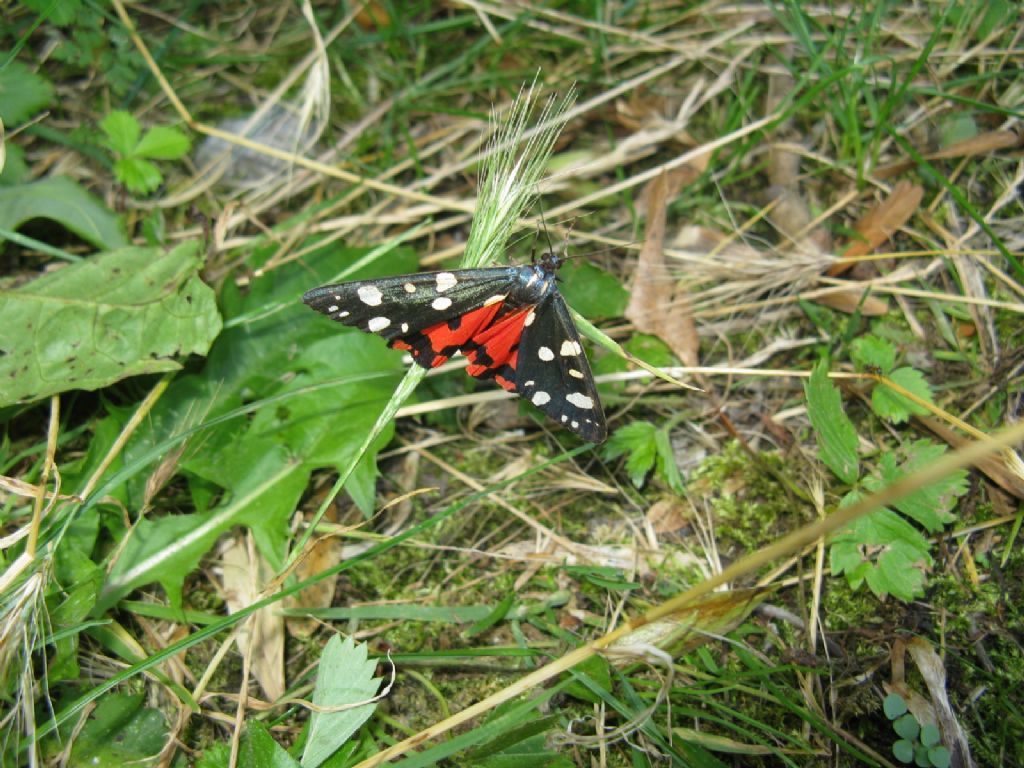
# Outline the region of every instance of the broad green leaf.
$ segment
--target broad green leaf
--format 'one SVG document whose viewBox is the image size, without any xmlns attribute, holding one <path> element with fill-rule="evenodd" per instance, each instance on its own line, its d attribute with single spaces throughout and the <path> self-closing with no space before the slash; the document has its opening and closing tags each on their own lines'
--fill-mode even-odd
<svg viewBox="0 0 1024 768">
<path fill-rule="evenodd" d="M 143 196 L 147 195 L 159 188 L 163 181 L 163 177 L 157 166 L 150 161 L 137 157 L 130 157 L 119 158 L 114 164 L 114 171 L 116 176 L 132 194 Z"/>
<path fill-rule="evenodd" d="M 189 152 L 191 145 L 189 137 L 176 128 L 165 126 L 154 126 L 147 131 L 137 145 L 134 154 L 139 157 L 163 160 L 178 160 Z"/>
<path fill-rule="evenodd" d="M 602 452 L 605 459 L 614 459 L 627 454 L 626 469 L 634 486 L 638 488 L 642 486 L 645 478 L 654 466 L 658 455 L 657 428 L 649 422 L 634 422 L 614 431 Z"/>
<path fill-rule="evenodd" d="M 844 413 L 839 392 L 828 379 L 826 363 L 822 361 L 815 368 L 805 387 L 808 406 L 808 414 L 818 438 L 819 456 L 823 463 L 831 469 L 839 479 L 848 484 L 854 483 L 858 476 L 857 436 L 853 425 Z"/>
<path fill-rule="evenodd" d="M 312 702 L 322 708 L 344 707 L 368 701 L 377 695 L 382 678 L 373 676 L 378 662 L 368 660 L 367 644 L 356 645 L 350 636 L 343 641 L 336 634 L 328 642 L 321 657 Z M 335 712 L 323 712 L 315 711 L 311 713 L 307 739 L 301 760 L 302 768 L 317 768 L 347 742 L 355 732 L 372 714 L 377 703 L 367 703 Z"/>
<path fill-rule="evenodd" d="M 0 119 L 11 130 L 53 102 L 54 90 L 50 82 L 21 62 L 13 61 L 0 71 Z"/>
<path fill-rule="evenodd" d="M 121 766 L 134 763 L 148 764 L 144 759 L 154 757 L 162 750 L 167 733 L 167 726 L 163 714 L 158 710 L 142 706 L 144 695 L 111 692 L 105 695 L 84 725 L 74 738 L 69 765 L 84 768 L 88 766 Z"/>
<path fill-rule="evenodd" d="M 66 177 L 54 176 L 28 183 L 0 187 L 0 228 L 14 230 L 30 220 L 45 219 L 53 221 L 96 247 L 109 250 L 122 247 L 128 244 L 120 218 L 111 212 L 97 199 L 77 184 Z"/>
<path fill-rule="evenodd" d="M 228 283 L 221 303 L 231 323 L 212 347 L 202 371 L 176 378 L 125 449 L 125 460 L 166 452 L 168 441 L 183 431 L 230 413 L 247 403 L 277 395 L 281 400 L 198 433 L 185 447 L 178 465 L 203 513 L 163 516 L 143 521 L 118 558 L 102 595 L 106 607 L 136 587 L 158 580 L 176 603 L 184 579 L 219 536 L 236 524 L 252 527 L 258 548 L 274 569 L 282 564 L 290 539 L 288 524 L 315 469 L 338 469 L 353 457 L 405 370 L 399 353 L 387 349 L 383 340 L 330 322 L 312 312 L 297 300 L 307 288 L 328 280 L 364 253 L 333 248 L 308 255 L 303 264 L 286 265 L 256 280 L 244 298 Z M 376 453 L 390 440 L 394 428 L 389 427 L 360 463 L 345 489 L 366 513 L 372 510 L 375 495 Z M 140 507 L 145 492 L 146 472 L 128 482 L 128 508 Z M 392 255 L 391 271 L 415 268 L 415 256 L 407 250 Z M 222 489 L 215 507 L 208 509 L 213 489 Z"/>
<path fill-rule="evenodd" d="M 28 177 L 29 171 L 23 148 L 15 144 L 10 140 L 3 141 L 4 146 L 0 152 L 4 152 L 4 159 L 2 171 L 0 171 L 0 186 L 10 186 L 23 184 Z M 3 139 L 2 125 L 0 125 L 0 140 Z"/>
<path fill-rule="evenodd" d="M 665 367 L 679 365 L 679 360 L 666 343 L 654 335 L 642 333 L 634 333 L 622 346 L 628 353 L 652 366 Z M 615 359 L 621 359 L 616 356 Z"/>
<path fill-rule="evenodd" d="M 854 340 L 851 345 L 851 356 L 860 368 L 875 368 L 880 369 L 881 373 L 886 374 L 891 371 L 895 364 L 896 356 L 895 346 L 890 341 L 868 334 Z"/>
<path fill-rule="evenodd" d="M 877 384 L 872 393 L 872 407 L 876 414 L 897 424 L 907 421 L 911 415 L 928 415 L 929 411 L 882 384 Z M 903 367 L 891 372 L 888 376 L 892 381 L 927 402 L 933 403 L 931 389 L 921 372 L 909 367 Z"/>
<path fill-rule="evenodd" d="M 138 121 L 132 114 L 122 110 L 115 110 L 107 115 L 100 123 L 100 128 L 105 133 L 108 147 L 125 158 L 136 153 L 136 149 L 139 142 L 141 131 Z"/>
<path fill-rule="evenodd" d="M 201 262 L 198 246 L 188 242 L 167 253 L 160 249 L 128 248 L 105 253 L 45 275 L 13 291 L 0 291 L 0 326 L 6 330 L 0 341 L 0 380 L 5 383 L 0 395 L 0 406 L 29 401 L 73 389 L 98 389 L 130 376 L 179 369 L 178 358 L 191 354 L 205 354 L 222 326 L 212 291 L 197 277 Z"/>
<path fill-rule="evenodd" d="M 299 764 L 287 751 L 276 742 L 267 727 L 258 720 L 249 720 L 246 724 L 246 729 L 241 740 L 237 765 L 249 768 L 298 768 Z"/>
<path fill-rule="evenodd" d="M 274 525 L 281 526 L 292 513 L 308 481 L 309 470 L 289 459 L 282 446 L 262 445 L 263 455 L 245 454 L 251 462 L 247 482 L 238 487 L 229 502 L 207 512 L 184 515 L 168 515 L 140 520 L 111 570 L 97 604 L 97 612 L 105 610 L 135 588 L 153 582 L 161 582 L 172 605 L 181 606 L 181 582 L 198 564 L 203 556 L 223 533 L 238 524 L 258 522 L 257 541 L 263 551 L 277 555 L 272 565 L 279 567 L 284 554 L 277 538 L 266 532 Z M 254 522 L 253 516 L 270 516 Z"/>
<path fill-rule="evenodd" d="M 590 319 L 601 317 L 614 317 L 623 315 L 630 294 L 614 276 L 588 262 L 580 260 L 569 260 L 560 269 L 560 290 L 565 299 L 576 311 Z"/>
</svg>

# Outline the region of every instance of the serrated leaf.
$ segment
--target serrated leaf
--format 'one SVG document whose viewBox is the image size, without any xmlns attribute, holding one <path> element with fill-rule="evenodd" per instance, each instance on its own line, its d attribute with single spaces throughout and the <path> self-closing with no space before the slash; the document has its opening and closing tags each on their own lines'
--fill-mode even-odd
<svg viewBox="0 0 1024 768">
<path fill-rule="evenodd" d="M 869 334 L 854 340 L 851 345 L 851 357 L 860 368 L 879 368 L 882 374 L 887 374 L 895 366 L 896 348 L 890 341 Z"/>
<path fill-rule="evenodd" d="M 36 219 L 45 219 L 55 222 L 96 247 L 111 250 L 128 244 L 120 218 L 109 211 L 100 201 L 67 177 L 54 176 L 28 183 L 0 187 L 0 228 L 16 230 L 26 222 Z"/>
<path fill-rule="evenodd" d="M 241 740 L 237 764 L 249 768 L 298 768 L 299 764 L 286 750 L 277 743 L 265 725 L 255 719 L 246 722 L 246 729 Z"/>
<path fill-rule="evenodd" d="M 151 193 L 160 187 L 163 181 L 163 177 L 157 166 L 147 160 L 137 157 L 124 157 L 114 162 L 114 171 L 116 176 L 132 194 L 143 196 Z"/>
<path fill-rule="evenodd" d="M 321 657 L 312 702 L 322 708 L 342 707 L 370 700 L 377 694 L 382 678 L 373 676 L 378 662 L 368 660 L 367 644 L 356 645 L 350 636 L 343 641 L 336 634 L 328 642 Z M 367 703 L 337 712 L 312 711 L 306 744 L 301 759 L 302 768 L 317 768 L 347 742 L 355 732 L 372 714 L 377 703 Z"/>
<path fill-rule="evenodd" d="M 685 491 L 685 485 L 682 478 L 671 443 L 668 432 L 664 430 L 656 430 L 655 439 L 657 454 L 657 470 L 659 475 L 673 492 L 681 494 Z"/>
<path fill-rule="evenodd" d="M 645 478 L 654 466 L 658 455 L 656 427 L 648 422 L 634 422 L 614 431 L 603 450 L 604 458 L 611 460 L 627 454 L 626 469 L 634 486 L 638 488 L 642 486 Z"/>
<path fill-rule="evenodd" d="M 823 361 L 816 366 L 805 386 L 805 393 L 808 405 L 808 415 L 818 437 L 820 459 L 839 479 L 848 484 L 852 484 L 857 480 L 859 469 L 857 451 L 858 439 L 853 425 L 844 413 L 839 392 L 828 378 L 826 365 Z"/>
<path fill-rule="evenodd" d="M 912 414 L 921 415 L 929 415 L 929 410 L 915 403 L 882 384 L 877 384 L 872 393 L 872 407 L 876 414 L 897 424 L 907 421 Z M 933 403 L 931 390 L 922 373 L 913 368 L 905 367 L 891 372 L 887 377 L 895 383 L 927 402 Z"/>
<path fill-rule="evenodd" d="M 0 340 L 0 406 L 29 401 L 72 389 L 97 389 L 130 376 L 179 369 L 177 358 L 190 354 L 205 354 L 222 326 L 212 291 L 197 276 L 202 263 L 196 243 L 186 243 L 167 253 L 160 249 L 130 248 L 109 252 L 47 274 L 13 291 L 0 291 L 0 326 L 6 330 Z"/>
<path fill-rule="evenodd" d="M 934 483 L 917 489 L 896 501 L 894 507 L 923 526 L 930 532 L 936 532 L 955 519 L 952 511 L 956 498 L 964 494 L 968 487 L 966 470 L 959 470 Z M 879 466 L 882 482 L 872 480 L 866 484 L 872 491 L 884 485 L 890 485 L 903 477 L 931 464 L 946 453 L 945 447 L 924 439 L 912 443 L 902 451 L 908 458 L 900 465 L 898 455 L 891 452 L 882 455 Z"/>
<path fill-rule="evenodd" d="M 138 122 L 132 114 L 122 110 L 115 110 L 104 117 L 100 124 L 100 128 L 104 132 L 109 148 L 123 156 L 130 156 L 134 154 L 140 138 L 141 130 Z"/>
<path fill-rule="evenodd" d="M 191 145 L 189 137 L 176 128 L 165 126 L 154 126 L 147 131 L 135 148 L 134 154 L 139 157 L 164 160 L 178 160 L 189 152 Z"/>
<path fill-rule="evenodd" d="M 0 71 L 0 119 L 12 129 L 53 103 L 54 89 L 49 81 L 32 70 L 22 62 L 13 61 Z"/>
<path fill-rule="evenodd" d="M 924 572 L 932 563 L 927 539 L 913 526 L 894 512 L 883 508 L 857 520 L 834 536 L 830 544 L 830 564 L 834 575 L 845 574 L 852 589 L 858 589 L 863 582 L 879 597 L 890 595 L 906 601 L 918 596 L 923 590 Z M 844 498 L 841 506 L 845 506 L 860 498 L 855 491 Z"/>
</svg>

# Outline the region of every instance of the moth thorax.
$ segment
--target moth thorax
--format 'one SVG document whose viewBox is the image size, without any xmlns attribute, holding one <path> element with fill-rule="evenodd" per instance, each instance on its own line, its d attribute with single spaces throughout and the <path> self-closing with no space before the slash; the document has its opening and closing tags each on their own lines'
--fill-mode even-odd
<svg viewBox="0 0 1024 768">
<path fill-rule="evenodd" d="M 555 281 L 554 274 L 545 270 L 542 265 L 523 265 L 519 270 L 517 279 L 508 300 L 515 305 L 525 305 L 536 304 L 555 289 Z"/>
</svg>

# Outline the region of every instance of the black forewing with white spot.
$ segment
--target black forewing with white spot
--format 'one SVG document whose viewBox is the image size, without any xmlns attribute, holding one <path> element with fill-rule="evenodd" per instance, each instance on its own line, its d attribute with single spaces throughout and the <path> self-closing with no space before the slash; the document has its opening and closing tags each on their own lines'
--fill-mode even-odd
<svg viewBox="0 0 1024 768">
<path fill-rule="evenodd" d="M 346 325 L 383 336 L 390 342 L 412 336 L 442 321 L 453 319 L 509 293 L 516 274 L 515 268 L 497 267 L 477 269 L 431 272 L 322 286 L 306 292 L 302 300 L 312 308 Z"/>
<path fill-rule="evenodd" d="M 516 392 L 557 421 L 587 441 L 601 444 L 607 437 L 606 421 L 589 365 L 567 307 L 559 293 L 553 291 L 535 308 L 533 320 L 524 328 L 519 347 L 515 375 Z"/>
</svg>

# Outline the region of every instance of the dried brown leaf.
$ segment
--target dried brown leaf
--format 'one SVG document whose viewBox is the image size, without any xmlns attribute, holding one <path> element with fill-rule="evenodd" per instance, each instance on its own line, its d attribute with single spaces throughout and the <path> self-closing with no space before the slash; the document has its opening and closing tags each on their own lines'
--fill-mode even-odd
<svg viewBox="0 0 1024 768">
<path fill-rule="evenodd" d="M 815 299 L 816 303 L 829 307 L 848 314 L 858 311 L 864 316 L 876 317 L 885 315 L 889 309 L 889 304 L 885 299 L 874 296 L 864 297 L 862 289 L 849 289 L 820 296 Z"/>
<path fill-rule="evenodd" d="M 917 210 L 923 197 L 924 188 L 906 181 L 896 183 L 890 195 L 878 203 L 862 217 L 854 228 L 863 238 L 851 243 L 844 253 L 844 258 L 834 263 L 827 272 L 831 276 L 841 275 L 856 263 L 856 258 L 868 254 L 892 237 L 895 232 L 906 223 Z"/>
<path fill-rule="evenodd" d="M 686 293 L 676 289 L 666 266 L 663 251 L 668 195 L 670 182 L 667 174 L 663 173 L 650 182 L 644 192 L 649 205 L 644 243 L 639 255 L 631 297 L 625 315 L 639 331 L 655 335 L 664 341 L 686 366 L 699 365 L 699 338 Z"/>
<path fill-rule="evenodd" d="M 236 635 L 236 644 L 243 655 L 251 652 L 251 671 L 269 701 L 275 701 L 285 694 L 284 657 L 284 632 L 283 619 L 276 605 L 259 610 L 243 623 Z M 228 608 L 233 613 L 246 607 L 261 598 L 262 583 L 272 576 L 272 570 L 262 557 L 249 547 L 244 536 L 238 536 L 227 544 L 222 553 L 221 590 Z"/>
<path fill-rule="evenodd" d="M 656 533 L 670 533 L 680 530 L 688 525 L 688 515 L 689 507 L 679 498 L 659 500 L 653 504 L 646 514 L 646 519 Z"/>
</svg>

